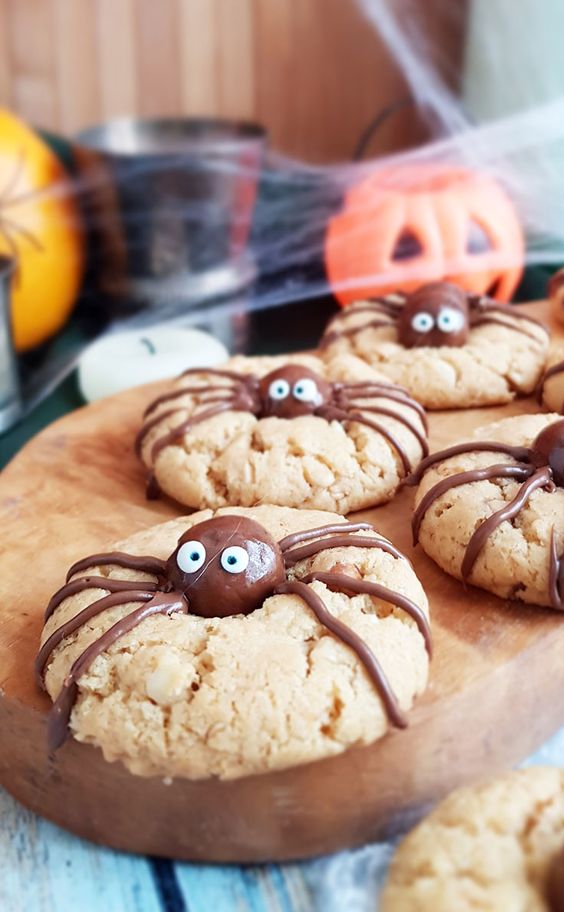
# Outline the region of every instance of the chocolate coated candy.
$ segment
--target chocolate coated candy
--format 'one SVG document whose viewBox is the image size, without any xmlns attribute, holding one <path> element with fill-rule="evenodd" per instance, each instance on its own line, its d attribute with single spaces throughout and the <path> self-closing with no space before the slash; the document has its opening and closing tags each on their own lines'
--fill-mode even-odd
<svg viewBox="0 0 564 912">
<path fill-rule="evenodd" d="M 167 575 L 174 588 L 186 598 L 190 613 L 205 617 L 224 617 L 239 614 L 247 614 L 260 607 L 264 601 L 285 578 L 285 569 L 279 546 L 264 528 L 253 520 L 241 516 L 225 515 L 199 523 L 191 528 L 182 536 L 176 549 L 167 562 Z"/>
<path fill-rule="evenodd" d="M 467 342 L 469 331 L 469 319 L 467 297 L 466 293 L 456 286 L 446 282 L 437 282 L 425 285 L 409 296 L 398 317 L 398 333 L 400 343 L 408 348 L 421 347 L 462 346 Z"/>
<path fill-rule="evenodd" d="M 259 393 L 261 401 L 261 417 L 275 416 L 281 418 L 288 419 L 313 414 L 318 408 L 331 400 L 331 384 L 325 380 L 313 371 L 301 365 L 288 365 L 271 372 L 262 378 L 259 384 Z"/>
<path fill-rule="evenodd" d="M 550 466 L 554 483 L 560 487 L 564 487 L 564 419 L 552 423 L 538 435 L 532 446 L 532 452 L 535 463 L 539 466 Z"/>
</svg>

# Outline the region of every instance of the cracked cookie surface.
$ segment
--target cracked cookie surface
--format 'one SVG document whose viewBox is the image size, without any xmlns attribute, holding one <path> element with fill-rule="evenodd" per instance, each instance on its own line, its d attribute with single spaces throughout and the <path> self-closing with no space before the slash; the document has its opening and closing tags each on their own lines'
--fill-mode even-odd
<svg viewBox="0 0 564 912">
<path fill-rule="evenodd" d="M 205 407 L 205 401 L 191 393 L 174 399 L 175 413 L 166 415 L 171 402 L 162 402 L 149 415 L 149 421 L 159 422 L 144 436 L 140 449 L 140 456 L 161 490 L 182 504 L 196 509 L 217 508 L 226 505 L 252 506 L 262 503 L 346 513 L 382 503 L 392 498 L 405 474 L 400 453 L 385 435 L 359 422 L 344 423 L 315 415 L 304 415 L 290 419 L 275 417 L 258 418 L 249 411 L 229 410 L 198 423 L 153 456 L 154 445 L 182 421 L 199 414 Z M 307 354 L 275 357 L 234 358 L 221 367 L 244 375 L 253 374 L 259 378 L 282 366 L 299 364 L 334 382 L 390 383 L 387 379 L 366 365 L 344 356 L 334 359 L 330 369 L 318 358 Z M 397 440 L 414 469 L 424 453 L 419 436 L 425 438 L 426 431 L 419 413 L 401 401 L 376 395 L 363 397 L 357 412 L 377 422 Z M 206 371 L 190 376 L 190 385 L 204 388 L 214 381 Z M 186 379 L 180 378 L 171 385 L 169 392 L 175 393 L 186 385 Z M 377 415 L 370 409 L 381 406 L 393 414 Z"/>
<path fill-rule="evenodd" d="M 564 846 L 564 770 L 537 767 L 516 771 L 477 785 L 456 790 L 404 839 L 392 861 L 387 881 L 380 899 L 379 912 L 550 912 L 546 895 L 550 866 Z"/>
<path fill-rule="evenodd" d="M 564 488 L 558 487 L 552 490 L 546 487 L 534 491 L 513 519 L 500 523 L 485 540 L 467 581 L 505 598 L 517 598 L 528 603 L 555 607 L 550 592 L 553 540 L 555 554 L 561 559 L 564 549 Z M 419 542 L 427 554 L 446 572 L 461 580 L 463 563 L 470 540 L 480 525 L 497 511 L 506 507 L 518 494 L 524 481 L 498 475 L 492 478 L 459 484 L 437 497 L 424 512 L 419 529 Z M 415 501 L 416 509 L 435 485 L 455 475 L 502 464 L 516 467 L 520 461 L 510 455 L 492 451 L 473 450 L 446 458 L 426 470 L 417 490 Z M 539 414 L 506 418 L 476 430 L 469 442 L 496 442 L 513 446 L 530 447 L 543 429 L 559 421 L 561 416 L 554 414 Z"/>
<path fill-rule="evenodd" d="M 260 608 L 245 616 L 206 618 L 188 614 L 150 617 L 99 655 L 80 679 L 78 696 L 70 718 L 73 737 L 101 748 L 107 761 L 122 761 L 131 772 L 144 776 L 200 778 L 232 778 L 290 767 L 340 753 L 350 746 L 368 744 L 383 736 L 391 724 L 371 680 L 354 652 L 333 637 L 298 596 L 285 594 L 268 597 Z M 402 709 L 407 710 L 426 686 L 429 659 L 423 638 L 412 619 L 379 598 L 330 591 L 324 584 L 316 580 L 309 586 L 321 596 L 331 613 L 359 634 L 376 655 Z M 234 508 L 202 512 L 141 531 L 116 547 L 131 553 L 167 558 L 186 529 L 214 515 L 240 515 L 256 520 L 278 540 L 291 533 L 345 520 L 330 513 L 263 506 L 252 509 Z M 303 576 L 307 571 L 351 567 L 354 575 L 378 582 L 410 598 L 428 615 L 427 598 L 409 562 L 382 550 L 348 546 L 324 550 L 297 563 L 289 575 Z M 72 664 L 85 648 L 133 608 L 131 603 L 108 609 L 88 622 L 55 649 L 46 669 L 45 684 L 50 695 L 55 698 Z M 42 641 L 103 594 L 103 590 L 87 589 L 62 601 L 44 627 Z M 89 575 L 131 580 L 155 579 L 149 575 L 115 566 L 89 567 Z"/>
<path fill-rule="evenodd" d="M 517 396 L 530 394 L 537 384 L 545 362 L 550 336 L 539 324 L 521 319 L 511 313 L 512 305 L 498 309 L 495 322 L 470 327 L 467 343 L 459 347 L 447 346 L 406 348 L 398 342 L 398 328 L 394 315 L 371 312 L 372 302 L 360 301 L 347 307 L 330 322 L 321 343 L 321 351 L 330 368 L 334 355 L 347 354 L 369 365 L 406 389 L 428 409 L 463 408 L 507 403 Z M 404 301 L 403 296 L 393 295 L 381 301 L 391 301 L 396 307 Z"/>
</svg>

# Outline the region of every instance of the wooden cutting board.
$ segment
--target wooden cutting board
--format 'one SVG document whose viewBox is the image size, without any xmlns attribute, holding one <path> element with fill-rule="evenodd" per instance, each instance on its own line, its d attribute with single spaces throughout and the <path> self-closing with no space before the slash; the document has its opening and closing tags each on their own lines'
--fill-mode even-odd
<svg viewBox="0 0 564 912">
<path fill-rule="evenodd" d="M 179 858 L 243 862 L 306 857 L 354 845 L 406 828 L 427 806 L 458 784 L 519 762 L 564 723 L 564 617 L 552 611 L 506 602 L 472 587 L 467 592 L 409 543 L 413 490 L 405 489 L 389 504 L 363 514 L 411 558 L 430 598 L 435 649 L 429 688 L 410 713 L 410 728 L 392 732 L 370 747 L 349 750 L 340 756 L 293 769 L 231 782 L 178 780 L 171 784 L 133 776 L 119 764 L 105 763 L 99 750 L 70 740 L 52 762 L 47 758 L 45 724 L 49 700 L 37 691 L 32 672 L 44 606 L 74 560 L 180 512 L 171 501 L 146 502 L 142 472 L 130 448 L 144 405 L 156 394 L 156 384 L 111 397 L 68 415 L 32 439 L 0 476 L 0 519 L 3 529 L 0 564 L 2 602 L 0 632 L 0 782 L 21 802 L 73 832 L 120 849 Z M 509 415 L 538 410 L 529 398 L 506 406 L 430 415 L 432 449 L 446 445 L 480 425 Z M 525 308 L 548 321 L 547 305 L 537 304 Z"/>
</svg>

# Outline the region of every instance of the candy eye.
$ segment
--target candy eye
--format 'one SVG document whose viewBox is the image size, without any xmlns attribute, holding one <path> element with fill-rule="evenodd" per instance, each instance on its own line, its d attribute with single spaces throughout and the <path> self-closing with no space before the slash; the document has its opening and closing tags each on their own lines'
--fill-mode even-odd
<svg viewBox="0 0 564 912">
<path fill-rule="evenodd" d="M 268 389 L 268 394 L 271 399 L 276 400 L 281 400 L 286 398 L 290 392 L 290 384 L 284 379 L 278 379 L 271 382 Z"/>
<path fill-rule="evenodd" d="M 411 328 L 417 332 L 427 333 L 434 327 L 434 320 L 431 314 L 423 311 L 414 315 L 411 321 Z"/>
<path fill-rule="evenodd" d="M 177 553 L 176 559 L 179 569 L 185 573 L 193 573 L 200 569 L 206 560 L 206 551 L 204 546 L 200 541 L 193 540 L 183 544 L 179 549 Z"/>
<path fill-rule="evenodd" d="M 461 311 L 449 307 L 445 307 L 441 309 L 437 319 L 437 326 L 442 332 L 449 333 L 456 332 L 463 328 L 465 320 Z"/>
<path fill-rule="evenodd" d="M 316 382 L 310 378 L 303 378 L 295 383 L 292 391 L 294 398 L 302 402 L 313 403 L 319 401 L 320 397 L 319 391 Z"/>
<path fill-rule="evenodd" d="M 238 574 L 245 571 L 249 562 L 249 554 L 244 548 L 237 546 L 233 546 L 224 550 L 221 555 L 220 562 L 223 569 L 228 572 L 234 574 Z"/>
</svg>

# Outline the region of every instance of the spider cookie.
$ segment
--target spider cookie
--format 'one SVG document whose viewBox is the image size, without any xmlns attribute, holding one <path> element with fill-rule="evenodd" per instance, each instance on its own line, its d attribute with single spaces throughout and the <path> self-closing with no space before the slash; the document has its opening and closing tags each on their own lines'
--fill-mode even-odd
<svg viewBox="0 0 564 912">
<path fill-rule="evenodd" d="M 330 365 L 335 354 L 346 352 L 369 364 L 393 381 L 402 385 L 420 402 L 430 409 L 459 408 L 507 403 L 517 395 L 526 395 L 534 390 L 545 363 L 550 334 L 542 324 L 511 306 L 499 306 L 488 298 L 472 296 L 448 282 L 436 282 L 421 287 L 409 296 L 398 294 L 371 301 L 362 301 L 346 308 L 330 322 L 320 343 L 321 354 Z"/>
<path fill-rule="evenodd" d="M 537 400 L 551 411 L 564 414 L 564 346 L 555 349 L 551 353 L 547 362 L 547 367 L 540 380 L 537 389 Z"/>
<path fill-rule="evenodd" d="M 48 723 L 50 750 L 58 750 L 69 735 L 100 747 L 108 761 L 121 760 L 133 774 L 194 778 L 232 778 L 292 766 L 341 752 L 351 745 L 368 744 L 383 736 L 390 726 L 406 727 L 406 712 L 426 685 L 431 644 L 426 596 L 408 560 L 367 522 L 352 524 L 332 513 L 263 506 L 252 509 L 209 510 L 159 525 L 134 536 L 110 552 L 91 555 L 70 567 L 66 584 L 50 599 L 36 668 L 38 682 L 54 700 Z"/>
<path fill-rule="evenodd" d="M 335 359 L 331 371 L 316 357 L 306 355 L 258 358 L 235 357 L 222 369 L 188 370 L 146 409 L 144 423 L 136 439 L 136 450 L 148 470 L 148 496 L 154 496 L 161 490 L 186 506 L 198 508 L 232 505 L 250 506 L 264 502 L 287 506 L 334 510 L 343 514 L 390 500 L 402 480 L 427 453 L 425 410 L 403 390 L 362 364 L 350 365 L 350 358 Z"/>
<path fill-rule="evenodd" d="M 564 912 L 564 770 L 547 767 L 534 767 L 513 772 L 476 785 L 459 789 L 449 796 L 403 840 L 392 861 L 387 881 L 380 898 L 379 912 L 534 912 Z"/>
<path fill-rule="evenodd" d="M 564 419 L 554 414 L 510 417 L 480 429 L 472 439 L 428 456 L 409 480 L 410 485 L 420 481 L 412 523 L 414 543 L 420 542 L 424 550 L 442 569 L 465 582 L 479 586 L 505 598 L 516 598 L 530 603 L 564 610 Z"/>
</svg>

